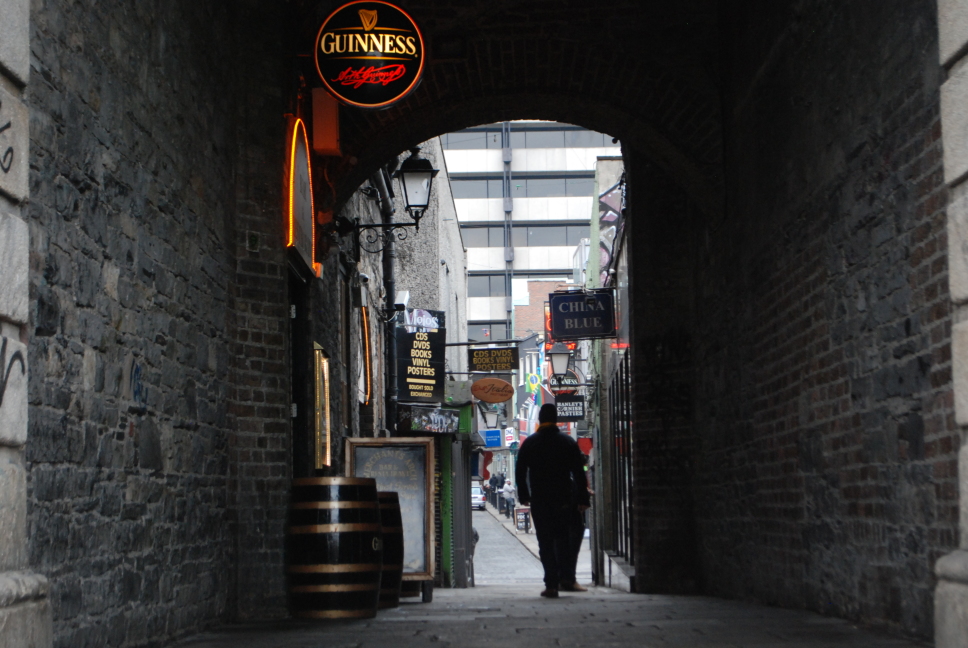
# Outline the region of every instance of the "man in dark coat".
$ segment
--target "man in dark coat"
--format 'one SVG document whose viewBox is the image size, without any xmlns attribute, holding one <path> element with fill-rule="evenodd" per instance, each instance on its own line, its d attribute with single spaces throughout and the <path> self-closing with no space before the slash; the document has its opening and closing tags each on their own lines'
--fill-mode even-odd
<svg viewBox="0 0 968 648">
<path fill-rule="evenodd" d="M 539 554 L 544 570 L 545 589 L 540 596 L 557 598 L 559 589 L 566 591 L 585 591 L 576 581 L 573 556 L 574 532 L 573 524 L 576 513 L 587 511 L 590 501 L 581 453 L 576 442 L 557 428 L 557 406 L 545 403 L 539 411 L 539 428 L 520 445 L 515 474 L 520 504 L 530 507 L 539 546 Z"/>
</svg>

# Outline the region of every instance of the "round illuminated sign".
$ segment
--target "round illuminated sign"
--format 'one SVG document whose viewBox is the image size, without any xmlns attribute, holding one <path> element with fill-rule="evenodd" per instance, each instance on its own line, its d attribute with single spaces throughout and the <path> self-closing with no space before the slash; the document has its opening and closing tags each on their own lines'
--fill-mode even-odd
<svg viewBox="0 0 968 648">
<path fill-rule="evenodd" d="M 323 22 L 316 39 L 314 56 L 318 73 L 328 91 L 340 101 L 349 105 L 366 108 L 385 108 L 405 97 L 419 83 L 424 65 L 425 52 L 423 39 L 420 31 L 410 16 L 398 7 L 379 0 L 360 0 L 344 5 L 336 10 Z"/>
<path fill-rule="evenodd" d="M 569 369 L 565 375 L 560 377 L 552 376 L 550 383 L 551 392 L 555 394 L 572 395 L 577 394 L 577 388 L 583 382 L 578 373 L 573 369 Z"/>
<path fill-rule="evenodd" d="M 473 396 L 484 402 L 493 403 L 500 403 L 508 400 L 514 395 L 514 389 L 511 384 L 498 378 L 488 377 L 475 381 L 471 387 L 471 391 Z"/>
</svg>

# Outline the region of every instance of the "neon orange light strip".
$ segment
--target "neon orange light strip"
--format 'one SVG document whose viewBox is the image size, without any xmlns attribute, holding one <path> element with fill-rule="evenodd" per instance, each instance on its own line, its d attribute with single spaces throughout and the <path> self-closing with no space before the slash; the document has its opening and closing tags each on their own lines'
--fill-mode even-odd
<svg viewBox="0 0 968 648">
<path fill-rule="evenodd" d="M 364 405 L 368 405 L 371 397 L 371 370 L 370 345 L 368 319 L 368 310 L 366 306 L 362 306 L 362 314 L 364 334 L 365 373 L 366 389 L 366 393 Z"/>
<path fill-rule="evenodd" d="M 310 234 L 312 241 L 312 256 L 314 269 L 316 269 L 315 256 L 315 214 L 310 149 L 305 124 L 301 118 L 296 118 L 290 135 L 291 144 L 289 178 L 288 234 L 286 246 L 291 247 L 294 243 L 294 198 L 295 186 L 297 138 L 301 135 L 306 149 L 307 159 L 307 170 L 309 181 L 310 200 L 312 219 L 312 230 Z"/>
</svg>

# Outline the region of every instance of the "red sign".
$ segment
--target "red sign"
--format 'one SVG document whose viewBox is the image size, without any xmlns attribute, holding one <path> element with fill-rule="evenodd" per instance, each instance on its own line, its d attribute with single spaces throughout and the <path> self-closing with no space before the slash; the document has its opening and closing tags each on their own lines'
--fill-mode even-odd
<svg viewBox="0 0 968 648">
<path fill-rule="evenodd" d="M 490 403 L 500 403 L 508 400 L 514 395 L 514 389 L 511 384 L 498 378 L 488 377 L 476 381 L 471 387 L 471 391 L 473 396 L 482 401 Z"/>
<path fill-rule="evenodd" d="M 314 56 L 317 70 L 325 87 L 336 99 L 348 105 L 366 108 L 384 108 L 404 98 L 419 83 L 424 65 L 424 42 L 420 31 L 411 17 L 398 7 L 380 0 L 359 0 L 344 5 L 336 10 L 323 22 L 316 39 Z"/>
</svg>

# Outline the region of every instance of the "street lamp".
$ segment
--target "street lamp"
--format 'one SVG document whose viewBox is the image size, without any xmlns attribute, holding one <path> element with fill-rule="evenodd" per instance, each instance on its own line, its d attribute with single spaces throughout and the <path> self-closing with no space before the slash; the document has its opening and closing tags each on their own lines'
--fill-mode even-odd
<svg viewBox="0 0 968 648">
<path fill-rule="evenodd" d="M 571 352 L 566 345 L 560 342 L 556 342 L 552 347 L 548 353 L 551 363 L 553 376 L 560 378 L 567 374 L 568 366 L 571 356 Z"/>
<path fill-rule="evenodd" d="M 392 176 L 399 179 L 404 191 L 405 207 L 413 222 L 408 223 L 391 221 L 392 209 L 383 215 L 386 222 L 378 223 L 361 223 L 359 218 L 352 221 L 341 216 L 335 217 L 329 228 L 340 235 L 355 233 L 357 253 L 362 250 L 372 253 L 383 252 L 393 241 L 404 241 L 407 237 L 407 228 L 411 227 L 418 231 L 420 219 L 428 209 L 433 179 L 438 173 L 429 160 L 419 157 L 419 146 L 410 150 L 410 155 Z M 375 192 L 372 188 L 365 194 L 371 197 L 382 195 L 379 188 Z M 382 187 L 384 175 L 380 175 L 376 183 Z"/>
<path fill-rule="evenodd" d="M 495 409 L 491 409 L 482 402 L 478 402 L 478 408 L 485 422 L 486 429 L 497 429 L 499 417 L 500 412 Z"/>
<path fill-rule="evenodd" d="M 430 198 L 432 182 L 439 170 L 434 169 L 429 160 L 419 157 L 419 146 L 409 150 L 411 154 L 401 165 L 393 177 L 400 178 L 403 187 L 406 209 L 415 222 L 419 227 L 419 221 L 428 207 Z"/>
</svg>

